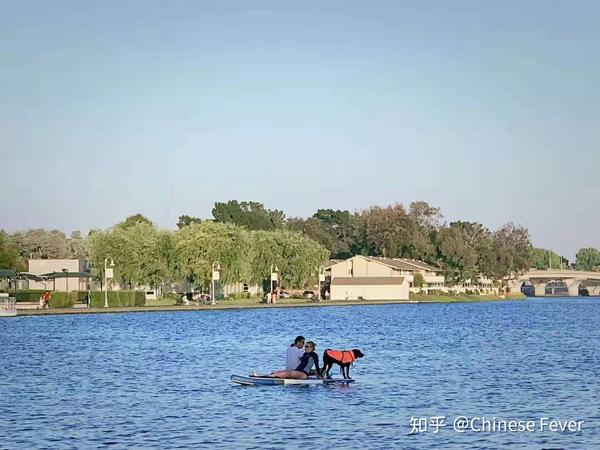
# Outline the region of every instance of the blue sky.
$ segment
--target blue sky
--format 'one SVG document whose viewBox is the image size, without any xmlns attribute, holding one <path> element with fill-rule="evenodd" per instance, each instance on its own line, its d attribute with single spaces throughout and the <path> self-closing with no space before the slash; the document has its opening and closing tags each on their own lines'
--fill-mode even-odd
<svg viewBox="0 0 600 450">
<path fill-rule="evenodd" d="M 316 2 L 87 1 L 4 2 L 0 16 L 0 145 L 2 177 L 0 228 L 12 231 L 34 227 L 87 231 L 91 227 L 105 228 L 139 211 L 162 227 L 173 228 L 180 214 L 208 217 L 214 202 L 232 199 L 260 201 L 291 216 L 309 216 L 319 208 L 360 209 L 373 205 L 424 200 L 442 208 L 447 219 L 477 220 L 494 229 L 508 220 L 528 226 L 535 245 L 552 248 L 570 257 L 582 246 L 600 246 L 600 181 L 600 3 L 594 1 Z"/>
</svg>

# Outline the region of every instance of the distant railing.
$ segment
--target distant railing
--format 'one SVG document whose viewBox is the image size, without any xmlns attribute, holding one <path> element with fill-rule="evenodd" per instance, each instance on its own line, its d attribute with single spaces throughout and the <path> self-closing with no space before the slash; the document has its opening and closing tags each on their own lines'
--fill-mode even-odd
<svg viewBox="0 0 600 450">
<path fill-rule="evenodd" d="M 16 303 L 16 299 L 13 297 L 0 297 L 0 316 L 17 316 Z"/>
</svg>

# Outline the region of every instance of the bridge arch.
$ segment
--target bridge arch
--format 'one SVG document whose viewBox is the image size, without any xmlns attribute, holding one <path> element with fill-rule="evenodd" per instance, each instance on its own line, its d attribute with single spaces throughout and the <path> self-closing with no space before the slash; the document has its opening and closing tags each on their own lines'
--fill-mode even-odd
<svg viewBox="0 0 600 450">
<path fill-rule="evenodd" d="M 590 295 L 600 295 L 600 272 L 589 272 L 569 270 L 537 270 L 533 269 L 528 272 L 516 277 L 509 281 L 510 292 L 521 293 L 524 285 L 527 286 L 529 281 L 533 287 L 535 296 L 545 296 L 548 283 L 557 281 L 563 283 L 567 290 L 569 296 L 579 296 L 582 286 L 586 288 Z"/>
</svg>

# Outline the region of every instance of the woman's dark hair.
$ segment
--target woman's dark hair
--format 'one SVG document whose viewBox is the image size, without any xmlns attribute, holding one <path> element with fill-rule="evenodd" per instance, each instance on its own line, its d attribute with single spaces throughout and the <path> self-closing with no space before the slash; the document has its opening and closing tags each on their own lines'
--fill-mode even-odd
<svg viewBox="0 0 600 450">
<path fill-rule="evenodd" d="M 294 344 L 296 344 L 300 342 L 304 342 L 305 340 L 306 339 L 302 336 L 297 336 L 295 339 Z"/>
</svg>

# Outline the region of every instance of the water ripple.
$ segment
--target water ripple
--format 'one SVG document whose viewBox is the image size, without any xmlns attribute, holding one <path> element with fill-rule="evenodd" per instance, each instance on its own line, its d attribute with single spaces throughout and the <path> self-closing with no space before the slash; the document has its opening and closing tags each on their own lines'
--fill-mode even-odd
<svg viewBox="0 0 600 450">
<path fill-rule="evenodd" d="M 459 449 L 468 448 L 546 447 L 589 448 L 600 442 L 600 418 L 597 411 L 600 398 L 600 302 L 596 299 L 554 299 L 482 304 L 404 305 L 265 310 L 29 317 L 0 321 L 0 447 L 5 448 L 224 448 L 342 448 L 346 449 L 433 448 Z M 230 384 L 230 374 L 281 368 L 285 345 L 299 333 L 317 342 L 319 354 L 324 348 L 361 348 L 367 355 L 351 369 L 358 382 L 349 386 L 276 387 L 246 388 Z M 450 419 L 459 415 L 525 420 L 543 417 L 586 420 L 583 433 L 456 433 L 447 427 L 436 434 L 410 435 L 410 417 L 443 416 Z"/>
</svg>

